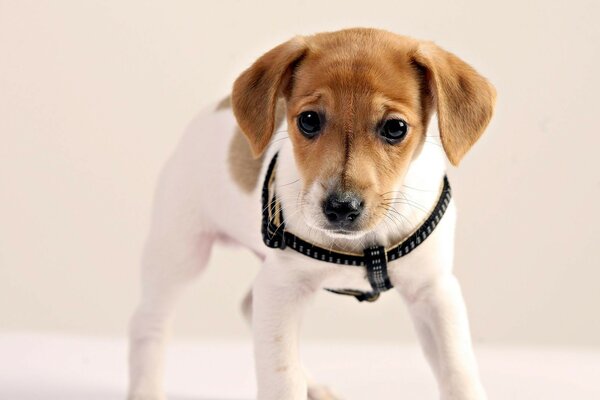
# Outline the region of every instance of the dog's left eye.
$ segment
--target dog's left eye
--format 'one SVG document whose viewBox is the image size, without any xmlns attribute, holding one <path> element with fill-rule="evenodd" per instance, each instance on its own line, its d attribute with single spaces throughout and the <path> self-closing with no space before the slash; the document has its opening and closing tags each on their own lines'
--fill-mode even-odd
<svg viewBox="0 0 600 400">
<path fill-rule="evenodd" d="M 297 119 L 298 126 L 303 135 L 308 138 L 312 138 L 317 135 L 321 128 L 321 123 L 320 118 L 317 112 L 313 111 L 305 111 L 300 114 Z"/>
<path fill-rule="evenodd" d="M 400 119 L 389 119 L 381 126 L 380 131 L 380 135 L 390 143 L 393 144 L 397 143 L 404 139 L 408 131 L 408 124 L 404 120 Z"/>
</svg>

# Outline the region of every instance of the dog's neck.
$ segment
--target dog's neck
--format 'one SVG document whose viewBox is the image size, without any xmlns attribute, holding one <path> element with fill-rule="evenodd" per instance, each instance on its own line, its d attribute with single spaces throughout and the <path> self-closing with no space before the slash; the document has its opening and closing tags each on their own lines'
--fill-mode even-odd
<svg viewBox="0 0 600 400">
<path fill-rule="evenodd" d="M 291 144 L 289 140 L 280 140 L 279 154 L 276 173 L 275 189 L 282 206 L 284 219 L 287 230 L 317 246 L 327 249 L 360 253 L 365 248 L 375 244 L 387 247 L 393 246 L 411 234 L 428 216 L 438 199 L 446 166 L 446 158 L 441 146 L 436 138 L 428 137 L 420 153 L 412 162 L 402 182 L 398 183 L 394 189 L 395 193 L 392 209 L 372 231 L 356 237 L 332 236 L 326 232 L 307 225 L 304 217 L 298 208 L 298 200 L 301 188 L 301 179 L 295 163 Z"/>
</svg>

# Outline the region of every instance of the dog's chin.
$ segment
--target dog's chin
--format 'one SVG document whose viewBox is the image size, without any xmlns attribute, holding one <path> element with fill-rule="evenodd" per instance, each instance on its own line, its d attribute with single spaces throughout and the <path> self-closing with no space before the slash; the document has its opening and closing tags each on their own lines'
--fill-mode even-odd
<svg viewBox="0 0 600 400">
<path fill-rule="evenodd" d="M 304 218 L 304 223 L 311 229 L 313 229 L 332 239 L 340 239 L 353 240 L 362 238 L 371 231 L 367 229 L 346 229 L 332 226 L 328 226 L 328 223 L 319 217 L 311 218 L 310 213 L 308 218 Z"/>
<path fill-rule="evenodd" d="M 358 239 L 366 235 L 369 232 L 365 230 L 352 230 L 337 228 L 328 227 L 315 224 L 316 225 L 308 225 L 321 232 L 325 235 L 333 239 L 345 239 L 349 240 Z"/>
<path fill-rule="evenodd" d="M 325 233 L 330 237 L 336 239 L 347 239 L 349 240 L 358 239 L 362 237 L 368 233 L 365 231 L 354 231 L 338 230 L 334 230 L 324 229 Z"/>
</svg>

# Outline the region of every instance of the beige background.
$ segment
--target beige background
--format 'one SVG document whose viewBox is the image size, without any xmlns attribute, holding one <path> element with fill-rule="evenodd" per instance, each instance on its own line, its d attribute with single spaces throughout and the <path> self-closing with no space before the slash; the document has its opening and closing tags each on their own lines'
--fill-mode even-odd
<svg viewBox="0 0 600 400">
<path fill-rule="evenodd" d="M 469 61 L 497 86 L 499 97 L 496 115 L 488 131 L 460 168 L 450 170 L 459 208 L 456 268 L 467 298 L 475 338 L 481 342 L 545 345 L 600 345 L 600 167 L 598 121 L 599 1 L 507 1 L 491 3 L 478 1 L 275 1 L 257 2 L 231 1 L 210 2 L 0 1 L 0 330 L 35 330 L 122 336 L 138 293 L 137 278 L 139 253 L 148 224 L 149 208 L 157 173 L 187 124 L 200 107 L 226 94 L 237 74 L 263 52 L 293 35 L 354 26 L 372 26 L 433 40 Z M 182 337 L 246 337 L 249 333 L 239 318 L 238 305 L 259 265 L 246 251 L 219 248 L 204 279 L 190 290 L 179 310 L 175 331 Z M 349 299 L 321 293 L 308 314 L 304 329 L 310 338 L 413 341 L 414 336 L 401 300 L 392 293 L 374 305 L 358 304 Z"/>
</svg>

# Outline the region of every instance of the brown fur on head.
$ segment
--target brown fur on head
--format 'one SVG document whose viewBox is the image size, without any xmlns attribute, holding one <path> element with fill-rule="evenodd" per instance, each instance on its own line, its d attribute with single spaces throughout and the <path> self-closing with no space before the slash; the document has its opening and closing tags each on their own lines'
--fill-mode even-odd
<svg viewBox="0 0 600 400">
<path fill-rule="evenodd" d="M 379 195 L 390 190 L 404 175 L 411 161 L 418 153 L 424 141 L 428 122 L 433 112 L 437 108 L 441 140 L 448 158 L 455 166 L 482 134 L 492 115 L 495 93 L 489 82 L 463 61 L 433 44 L 375 29 L 351 29 L 305 37 L 298 37 L 278 46 L 264 55 L 239 77 L 233 86 L 232 101 L 234 113 L 256 157 L 263 153 L 273 135 L 276 103 L 280 96 L 286 100 L 289 135 L 293 145 L 296 162 L 306 188 L 315 183 L 361 193 L 366 203 L 376 203 Z M 404 140 L 392 145 L 382 140 L 378 132 L 383 122 L 390 117 L 400 117 L 408 123 L 409 130 Z M 323 120 L 322 130 L 316 138 L 308 139 L 300 133 L 296 121 L 299 114 L 308 110 L 318 112 Z M 378 216 L 372 214 L 362 225 L 363 230 L 373 225 Z"/>
</svg>

